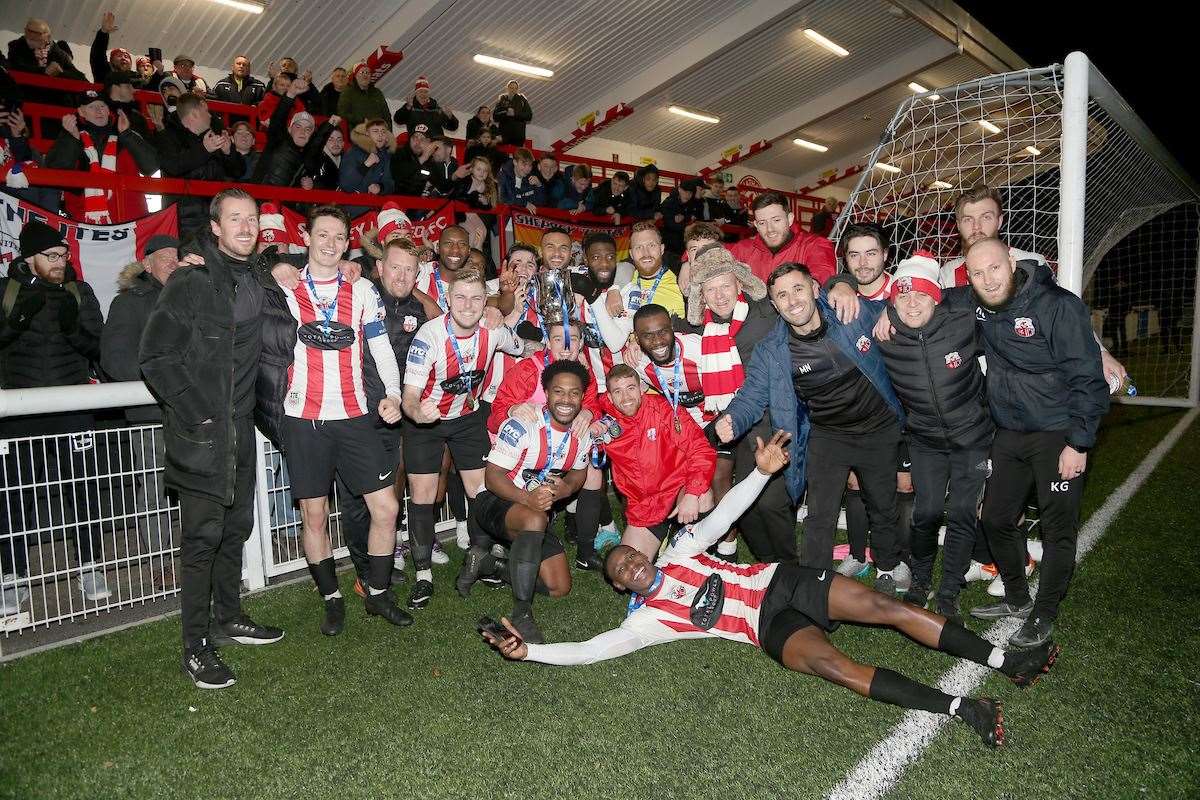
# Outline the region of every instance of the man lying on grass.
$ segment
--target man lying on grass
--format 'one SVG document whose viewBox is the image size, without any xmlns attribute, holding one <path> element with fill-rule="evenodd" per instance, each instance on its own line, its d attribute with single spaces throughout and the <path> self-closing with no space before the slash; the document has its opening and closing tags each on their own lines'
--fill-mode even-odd
<svg viewBox="0 0 1200 800">
<path fill-rule="evenodd" d="M 759 646 L 786 669 L 819 676 L 869 698 L 909 708 L 950 715 L 971 726 L 989 747 L 1002 746 L 1004 737 L 1002 705 L 994 699 L 950 696 L 890 670 L 855 662 L 829 642 L 828 634 L 845 622 L 891 627 L 921 644 L 1001 671 L 1020 687 L 1029 686 L 1052 666 L 1061 648 L 1052 641 L 1029 651 L 1004 652 L 967 629 L 936 614 L 885 595 L 830 570 L 801 567 L 794 562 L 736 565 L 708 556 L 705 551 L 722 538 L 757 496 L 771 475 L 787 465 L 786 434 L 778 430 L 767 445 L 756 439 L 756 470 L 733 488 L 706 519 L 682 529 L 654 564 L 636 549 L 622 545 L 614 548 L 605 561 L 606 574 L 618 590 L 630 590 L 629 612 L 621 625 L 586 642 L 536 645 L 524 642 L 506 619 L 502 621 L 511 635 L 501 638 L 485 632 L 484 636 L 505 658 L 559 665 L 587 664 L 621 656 L 649 646 L 685 638 L 718 637 Z"/>
</svg>

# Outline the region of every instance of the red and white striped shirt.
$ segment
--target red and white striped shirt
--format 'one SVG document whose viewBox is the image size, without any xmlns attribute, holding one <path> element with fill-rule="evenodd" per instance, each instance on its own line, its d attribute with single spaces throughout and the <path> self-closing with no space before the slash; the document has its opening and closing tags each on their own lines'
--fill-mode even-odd
<svg viewBox="0 0 1200 800">
<path fill-rule="evenodd" d="M 969 285 L 969 281 L 965 264 L 964 256 L 958 256 L 949 260 L 941 267 L 940 276 L 940 287 L 944 289 Z M 1016 261 L 1033 260 L 1042 263 L 1047 263 L 1046 259 L 1040 254 L 1019 249 L 1014 247 L 1010 247 L 1010 254 Z"/>
<path fill-rule="evenodd" d="M 592 443 L 590 432 L 581 439 L 569 431 L 561 431 L 546 425 L 544 416 L 532 425 L 509 416 L 501 426 L 495 442 L 488 456 L 488 462 L 507 471 L 509 479 L 520 489 L 526 488 L 530 477 L 544 469 L 564 472 L 587 467 Z"/>
<path fill-rule="evenodd" d="M 675 333 L 675 361 L 669 366 L 656 366 L 644 353 L 639 362 L 637 370 L 647 384 L 672 402 L 676 389 L 675 385 L 676 363 L 680 365 L 679 374 L 683 385 L 679 399 L 679 407 L 685 409 L 701 428 L 717 416 L 716 411 L 706 411 L 704 407 L 704 394 L 700 376 L 700 367 L 702 355 L 702 337 L 698 334 Z"/>
<path fill-rule="evenodd" d="M 443 315 L 427 322 L 419 329 L 410 346 L 404 378 L 405 385 L 419 388 L 421 401 L 432 399 L 437 403 L 441 420 L 453 420 L 472 412 L 477 408 L 488 367 L 498 350 L 519 356 L 523 351 L 523 344 L 511 329 L 505 326 L 491 330 L 478 326 L 471 336 L 455 337 L 457 349 L 450 337 L 450 315 Z M 471 381 L 468 393 L 464 372 Z"/>
<path fill-rule="evenodd" d="M 284 411 L 287 416 L 313 420 L 330 420 L 356 418 L 369 413 L 363 382 L 364 340 L 370 348 L 386 393 L 394 397 L 400 397 L 400 373 L 385 329 L 385 310 L 377 290 L 369 280 L 361 277 L 352 283 L 338 277 L 310 282 L 307 266 L 296 288 L 283 290 L 290 312 L 300 325 L 325 323 L 327 313 L 331 314 L 329 321 L 343 324 L 354 330 L 354 342 L 341 350 L 326 350 L 308 346 L 298 337 L 294 348 L 293 363 L 289 366 L 287 389 L 284 400 Z"/>
<path fill-rule="evenodd" d="M 885 271 L 882 274 L 883 281 L 881 287 L 876 292 L 869 294 L 865 294 L 859 289 L 858 293 L 863 299 L 888 301 L 890 298 L 890 293 L 891 287 L 894 281 L 892 274 Z"/>
<path fill-rule="evenodd" d="M 581 303 L 578 308 L 581 325 L 590 327 L 592 331 L 583 331 L 585 345 L 582 352 L 585 358 L 585 363 L 597 383 L 597 391 L 602 394 L 606 392 L 606 374 L 616 363 L 614 354 L 605 344 L 596 322 L 596 315 L 589 304 Z M 585 343 L 589 341 L 600 342 L 599 346 L 590 346 Z"/>
<path fill-rule="evenodd" d="M 444 312 L 448 311 L 449 294 L 449 281 L 441 273 L 440 262 L 434 261 L 420 264 L 416 281 L 415 287 L 429 296 Z"/>
</svg>

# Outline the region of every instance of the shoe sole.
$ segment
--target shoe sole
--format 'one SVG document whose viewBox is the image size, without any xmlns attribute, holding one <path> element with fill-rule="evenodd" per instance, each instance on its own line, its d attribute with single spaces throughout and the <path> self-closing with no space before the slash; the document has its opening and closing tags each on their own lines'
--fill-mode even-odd
<svg viewBox="0 0 1200 800">
<path fill-rule="evenodd" d="M 410 598 L 406 605 L 410 609 L 417 610 L 422 609 L 428 606 L 431 600 L 431 597 L 427 597 L 420 599 L 414 599 Z"/>
<path fill-rule="evenodd" d="M 504 584 L 503 580 L 498 578 L 485 578 L 481 577 L 478 582 L 493 588 L 498 588 L 503 586 Z"/>
<path fill-rule="evenodd" d="M 231 678 L 229 682 L 222 684 L 207 683 L 193 676 L 185 667 L 181 667 L 181 671 L 192 681 L 197 688 L 205 690 L 217 690 L 230 687 L 236 684 L 236 678 Z"/>
<path fill-rule="evenodd" d="M 972 609 L 969 613 L 972 618 L 983 620 L 993 620 L 1002 619 L 1008 617 L 1014 617 L 1020 619 L 1027 619 L 1033 608 L 1030 608 L 1008 613 L 993 614 L 978 614 L 976 609 Z"/>
<path fill-rule="evenodd" d="M 1031 676 L 1020 674 L 1011 677 L 1012 682 L 1019 687 L 1024 688 L 1028 688 L 1036 684 L 1054 665 L 1062 649 L 1061 645 L 1056 645 L 1049 651 L 1046 662 L 1042 666 L 1040 670 Z"/>
<path fill-rule="evenodd" d="M 275 638 L 268 639 L 243 636 L 231 636 L 217 635 L 210 637 L 214 645 L 222 645 L 237 644 L 255 646 L 272 644 L 284 639 L 284 634 L 281 635 Z"/>
<path fill-rule="evenodd" d="M 1009 638 L 1008 643 L 1010 646 L 1021 650 L 1030 650 L 1041 646 L 1050 641 L 1052 637 L 1052 633 L 1040 639 L 1028 642 L 1019 642 L 1015 641 L 1017 634 L 1015 634 Z"/>
</svg>

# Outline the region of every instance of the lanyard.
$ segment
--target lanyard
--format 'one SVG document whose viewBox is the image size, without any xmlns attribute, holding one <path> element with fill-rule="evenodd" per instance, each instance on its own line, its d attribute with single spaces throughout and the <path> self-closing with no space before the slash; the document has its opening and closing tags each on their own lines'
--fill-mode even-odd
<svg viewBox="0 0 1200 800">
<path fill-rule="evenodd" d="M 331 303 L 327 308 L 321 310 L 315 284 L 311 276 L 311 271 L 306 271 L 306 280 L 314 305 L 320 312 L 324 318 L 324 323 L 321 327 L 325 334 L 329 334 L 330 324 L 336 314 L 337 304 L 343 282 L 343 277 L 339 269 L 337 276 L 337 288 Z"/>
<path fill-rule="evenodd" d="M 443 312 L 448 312 L 448 299 L 445 285 L 442 280 L 440 274 L 440 265 L 434 267 L 433 276 L 438 293 L 437 302 Z"/>
<path fill-rule="evenodd" d="M 670 389 L 665 379 L 657 364 L 651 363 L 663 393 L 672 407 L 673 416 L 678 417 L 678 407 L 682 390 L 682 354 L 679 350 L 678 341 L 675 345 L 676 352 L 675 357 L 673 383 Z M 678 431 L 678 422 L 675 423 Z"/>
<path fill-rule="evenodd" d="M 468 396 L 472 395 L 473 387 L 473 373 L 467 369 L 463 359 L 461 350 L 457 338 L 451 328 L 450 315 L 446 315 L 445 320 L 445 324 L 448 337 L 452 344 L 454 353 L 459 367 L 459 374 L 465 382 Z M 477 328 L 473 336 L 475 342 L 476 358 L 478 353 L 478 338 L 479 332 Z"/>
<path fill-rule="evenodd" d="M 643 305 L 651 303 L 659 285 L 667 271 L 665 267 L 661 267 L 651 287 L 649 293 L 643 295 L 644 300 Z M 636 280 L 639 291 L 642 289 L 642 276 L 638 273 Z"/>
<path fill-rule="evenodd" d="M 570 430 L 566 431 L 562 440 L 551 456 L 550 451 L 553 442 L 551 424 L 548 410 L 544 406 L 543 411 L 544 424 L 543 435 L 544 446 L 548 455 L 548 460 L 545 466 L 539 470 L 537 477 L 539 483 L 545 480 L 554 462 L 563 457 L 571 437 Z"/>
<path fill-rule="evenodd" d="M 648 597 L 652 595 L 659 589 L 662 584 L 664 579 L 663 572 L 656 568 L 654 581 L 644 595 L 635 593 L 631 594 L 627 607 L 627 615 L 632 613 L 642 607 Z"/>
</svg>

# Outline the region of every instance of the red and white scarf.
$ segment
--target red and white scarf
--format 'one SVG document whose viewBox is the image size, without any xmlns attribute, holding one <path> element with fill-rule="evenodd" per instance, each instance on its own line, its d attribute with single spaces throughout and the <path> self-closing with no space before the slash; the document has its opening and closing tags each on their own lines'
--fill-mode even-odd
<svg viewBox="0 0 1200 800">
<path fill-rule="evenodd" d="M 700 377 L 705 397 L 705 410 L 710 411 L 723 411 L 743 384 L 745 376 L 735 338 L 748 314 L 748 305 L 743 294 L 739 294 L 729 323 L 715 322 L 711 309 L 706 308 L 703 319 L 704 323 L 701 345 Z"/>
<path fill-rule="evenodd" d="M 117 165 L 117 136 L 107 137 L 102 158 L 98 153 L 93 140 L 88 131 L 80 131 L 80 140 L 89 162 L 89 172 L 94 175 L 105 173 L 115 173 Z M 103 188 L 84 187 L 84 217 L 86 222 L 97 224 L 112 224 L 112 219 L 109 204 L 112 192 Z"/>
</svg>

